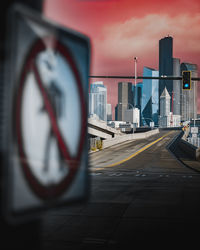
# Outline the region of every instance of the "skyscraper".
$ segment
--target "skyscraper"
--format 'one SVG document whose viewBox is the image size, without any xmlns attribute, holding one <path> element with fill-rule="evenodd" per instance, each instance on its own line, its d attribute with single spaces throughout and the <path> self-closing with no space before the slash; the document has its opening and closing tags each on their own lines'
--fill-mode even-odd
<svg viewBox="0 0 200 250">
<path fill-rule="evenodd" d="M 133 102 L 135 105 L 135 107 L 139 109 L 139 113 L 140 121 L 142 120 L 141 117 L 141 110 L 142 100 L 142 96 L 143 82 L 140 82 L 136 84 L 136 88 L 134 84 L 132 87 L 133 93 L 134 98 L 133 98 Z M 135 98 L 135 101 L 134 99 Z"/>
<path fill-rule="evenodd" d="M 118 85 L 118 100 L 117 113 L 117 117 L 119 121 L 124 121 L 124 118 L 125 110 L 131 108 L 133 108 L 129 106 L 133 105 L 133 100 L 132 83 L 130 82 L 119 82 Z"/>
<path fill-rule="evenodd" d="M 173 80 L 173 90 L 172 103 L 173 105 L 172 110 L 171 110 L 174 115 L 180 115 L 181 113 L 181 80 Z M 177 58 L 173 58 L 173 76 L 181 76 L 180 67 L 180 59 Z"/>
<path fill-rule="evenodd" d="M 101 120 L 107 121 L 107 114 L 106 110 L 107 102 L 107 89 L 103 84 L 103 82 L 99 81 L 97 82 L 95 82 L 90 85 L 89 102 L 89 116 L 96 114 Z"/>
<path fill-rule="evenodd" d="M 182 120 L 185 120 L 196 119 L 197 115 L 197 83 L 196 81 L 192 81 L 191 84 L 191 90 L 182 90 L 182 87 L 181 90 L 181 110 Z M 198 68 L 196 64 L 186 63 L 181 63 L 181 72 L 187 70 L 185 71 L 190 70 L 191 72 L 191 77 L 198 77 Z"/>
<path fill-rule="evenodd" d="M 112 105 L 111 104 L 107 104 L 107 121 L 112 121 Z"/>
<path fill-rule="evenodd" d="M 133 96 L 135 97 L 135 102 L 134 99 L 133 97 L 133 102 L 134 102 L 136 107 L 140 109 L 141 109 L 142 93 L 143 86 L 143 82 L 140 82 L 136 84 L 136 88 L 133 84 L 132 88 L 133 92 Z"/>
<path fill-rule="evenodd" d="M 168 76 L 172 76 L 173 74 L 173 38 L 169 36 L 160 39 L 159 42 L 159 76 L 165 75 Z M 172 97 L 173 85 L 173 80 L 159 80 L 159 98 L 163 92 L 166 86 L 166 88 L 171 97 Z M 160 103 L 159 105 L 159 114 L 160 112 Z M 170 105 L 170 111 L 171 109 L 171 103 Z M 159 100 L 160 102 L 160 97 Z"/>
<path fill-rule="evenodd" d="M 144 125 L 149 125 L 152 120 L 153 120 L 155 124 L 158 124 L 158 105 L 159 101 L 158 92 L 159 91 L 158 86 L 158 80 L 154 79 L 144 79 L 143 82 L 142 94 L 141 111 L 141 115 L 142 121 L 140 122 Z M 157 70 L 149 68 L 150 67 L 144 67 L 143 72 L 143 76 L 150 77 L 159 75 L 159 73 Z"/>
<path fill-rule="evenodd" d="M 168 116 L 170 113 L 170 103 L 171 98 L 166 88 L 166 86 L 162 93 L 160 97 L 160 115 L 161 117 L 166 116 Z"/>
</svg>

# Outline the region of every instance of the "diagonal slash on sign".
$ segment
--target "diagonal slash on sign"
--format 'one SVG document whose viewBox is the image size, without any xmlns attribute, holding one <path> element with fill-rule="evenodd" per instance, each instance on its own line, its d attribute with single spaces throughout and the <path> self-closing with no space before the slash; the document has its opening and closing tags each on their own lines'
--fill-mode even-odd
<svg viewBox="0 0 200 250">
<path fill-rule="evenodd" d="M 39 88 L 42 95 L 45 107 L 50 120 L 51 125 L 56 139 L 57 140 L 60 152 L 61 152 L 64 159 L 69 161 L 72 160 L 72 159 L 66 146 L 62 136 L 61 132 L 57 123 L 56 116 L 54 111 L 52 105 L 42 81 L 39 73 L 35 61 L 32 67 L 36 80 L 36 82 Z"/>
</svg>

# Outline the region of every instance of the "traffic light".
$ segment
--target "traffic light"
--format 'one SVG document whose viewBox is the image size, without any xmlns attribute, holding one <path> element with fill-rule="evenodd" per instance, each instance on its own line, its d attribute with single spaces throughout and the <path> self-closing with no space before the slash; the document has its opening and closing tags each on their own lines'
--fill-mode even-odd
<svg viewBox="0 0 200 250">
<path fill-rule="evenodd" d="M 182 89 L 185 90 L 190 90 L 191 88 L 191 71 L 182 71 Z"/>
</svg>

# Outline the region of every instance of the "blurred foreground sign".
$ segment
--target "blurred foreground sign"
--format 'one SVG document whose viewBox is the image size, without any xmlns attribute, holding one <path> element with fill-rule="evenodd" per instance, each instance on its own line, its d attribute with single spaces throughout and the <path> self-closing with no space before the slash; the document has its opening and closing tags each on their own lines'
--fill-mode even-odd
<svg viewBox="0 0 200 250">
<path fill-rule="evenodd" d="M 78 33 L 64 29 L 43 19 L 22 7 L 18 6 L 11 10 L 10 36 L 8 40 L 8 61 L 5 74 L 5 125 L 3 129 L 4 138 L 3 143 L 4 155 L 5 197 L 5 204 L 4 208 L 9 219 L 18 221 L 31 217 L 37 211 L 74 201 L 80 201 L 88 196 L 88 178 L 87 123 L 87 112 L 89 61 L 90 46 L 88 38 Z"/>
</svg>

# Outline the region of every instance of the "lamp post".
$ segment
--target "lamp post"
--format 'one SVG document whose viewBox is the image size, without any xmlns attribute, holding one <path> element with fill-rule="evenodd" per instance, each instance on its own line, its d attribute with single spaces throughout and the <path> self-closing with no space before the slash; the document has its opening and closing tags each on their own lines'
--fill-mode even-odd
<svg viewBox="0 0 200 250">
<path fill-rule="evenodd" d="M 136 97 L 136 88 L 137 74 L 137 61 L 138 57 L 134 57 L 134 60 L 135 64 L 134 62 L 135 66 L 135 81 L 134 85 L 135 89 L 134 94 L 134 106 L 136 106 L 136 99 L 135 101 Z"/>
<path fill-rule="evenodd" d="M 146 118 L 142 118 L 142 120 L 146 120 L 147 119 L 151 121 L 151 122 L 155 122 L 151 119 L 153 118 L 148 118 L 144 117 Z"/>
<path fill-rule="evenodd" d="M 138 57 L 134 57 L 135 67 L 135 87 L 136 87 L 137 73 L 137 61 Z"/>
<path fill-rule="evenodd" d="M 128 103 L 129 106 L 130 104 L 133 110 L 134 108 L 134 106 L 130 103 Z"/>
<path fill-rule="evenodd" d="M 134 106 L 130 103 L 125 103 L 119 102 L 118 104 L 124 105 L 129 104 L 127 105 L 131 105 L 132 109 L 134 109 Z"/>
</svg>

